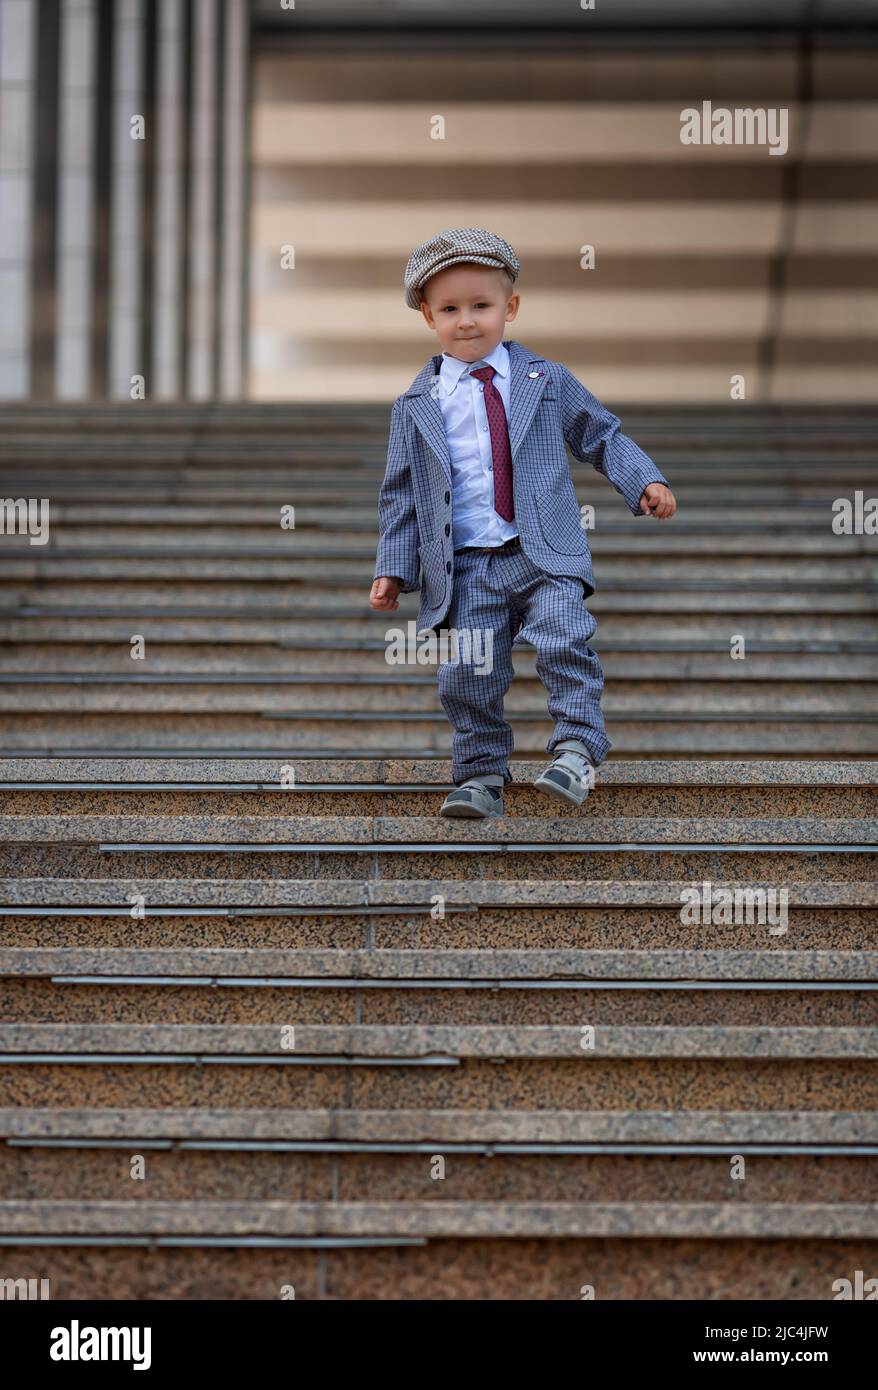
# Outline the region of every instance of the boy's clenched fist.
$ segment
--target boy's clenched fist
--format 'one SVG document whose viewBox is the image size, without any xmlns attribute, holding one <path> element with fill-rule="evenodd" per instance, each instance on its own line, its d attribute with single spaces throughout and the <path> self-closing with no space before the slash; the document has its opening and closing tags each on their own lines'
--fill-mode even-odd
<svg viewBox="0 0 878 1390">
<path fill-rule="evenodd" d="M 673 494 L 667 486 L 658 482 L 650 484 L 645 488 L 640 500 L 641 512 L 663 519 L 673 516 L 676 510 L 676 501 Z"/>
<path fill-rule="evenodd" d="M 384 610 L 394 610 L 399 608 L 398 597 L 401 587 L 398 580 L 392 577 L 379 577 L 374 580 L 370 594 L 370 605 L 373 609 Z"/>
</svg>

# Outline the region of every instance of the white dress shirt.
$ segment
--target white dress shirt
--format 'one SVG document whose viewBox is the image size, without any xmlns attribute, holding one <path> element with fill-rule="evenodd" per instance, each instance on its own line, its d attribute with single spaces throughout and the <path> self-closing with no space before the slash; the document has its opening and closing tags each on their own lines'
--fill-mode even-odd
<svg viewBox="0 0 878 1390">
<path fill-rule="evenodd" d="M 455 549 L 465 545 L 498 546 L 518 535 L 517 522 L 504 520 L 494 509 L 493 465 L 490 432 L 484 397 L 484 383 L 472 376 L 471 371 L 487 365 L 496 368 L 493 383 L 502 399 L 508 423 L 510 416 L 510 354 L 501 339 L 489 355 L 469 364 L 444 352 L 439 375 L 439 400 L 452 467 L 452 534 Z"/>
</svg>

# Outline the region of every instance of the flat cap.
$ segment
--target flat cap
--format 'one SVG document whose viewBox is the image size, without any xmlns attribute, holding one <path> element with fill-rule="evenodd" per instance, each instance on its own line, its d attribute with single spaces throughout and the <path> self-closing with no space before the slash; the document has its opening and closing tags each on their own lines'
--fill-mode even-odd
<svg viewBox="0 0 878 1390">
<path fill-rule="evenodd" d="M 454 264 L 472 262 L 507 270 L 514 282 L 520 272 L 520 262 L 513 247 L 501 237 L 480 227 L 444 230 L 413 251 L 405 271 L 405 301 L 409 308 L 419 310 L 423 286 L 432 276 Z"/>
</svg>

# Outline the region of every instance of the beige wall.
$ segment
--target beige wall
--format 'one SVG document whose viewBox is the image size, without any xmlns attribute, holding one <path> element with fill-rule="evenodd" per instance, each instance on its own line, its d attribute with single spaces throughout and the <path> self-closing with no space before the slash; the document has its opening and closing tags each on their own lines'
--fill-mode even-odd
<svg viewBox="0 0 878 1390">
<path fill-rule="evenodd" d="M 723 52 L 499 55 L 489 64 L 470 47 L 422 57 L 256 53 L 253 88 L 249 394 L 256 399 L 391 401 L 437 347 L 425 323 L 402 303 L 402 274 L 412 247 L 444 227 L 482 224 L 512 241 L 522 259 L 521 312 L 508 334 L 569 365 L 597 394 L 616 401 L 728 401 L 730 375 L 743 374 L 750 400 L 876 400 L 878 329 L 876 162 L 878 158 L 878 93 L 869 54 L 818 54 L 812 72 L 814 102 L 801 106 L 793 53 Z M 790 150 L 779 158 L 762 146 L 683 146 L 679 112 L 704 100 L 718 106 L 787 106 Z M 597 269 L 580 268 L 581 246 L 595 245 Z M 445 140 L 431 139 L 431 117 L 444 117 Z M 295 269 L 281 269 L 281 247 L 294 247 Z"/>
</svg>

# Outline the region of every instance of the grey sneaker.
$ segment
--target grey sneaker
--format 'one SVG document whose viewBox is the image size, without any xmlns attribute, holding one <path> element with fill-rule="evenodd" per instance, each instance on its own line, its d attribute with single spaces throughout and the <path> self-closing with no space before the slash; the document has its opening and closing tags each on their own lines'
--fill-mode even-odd
<svg viewBox="0 0 878 1390">
<path fill-rule="evenodd" d="M 448 795 L 440 810 L 440 815 L 453 818 L 483 818 L 491 816 L 500 816 L 504 815 L 502 789 L 482 783 L 478 778 L 473 778 L 452 790 Z"/>
<path fill-rule="evenodd" d="M 589 756 L 573 747 L 558 744 L 554 761 L 533 783 L 535 787 L 554 798 L 579 807 L 586 798 L 594 783 L 594 768 Z"/>
</svg>

